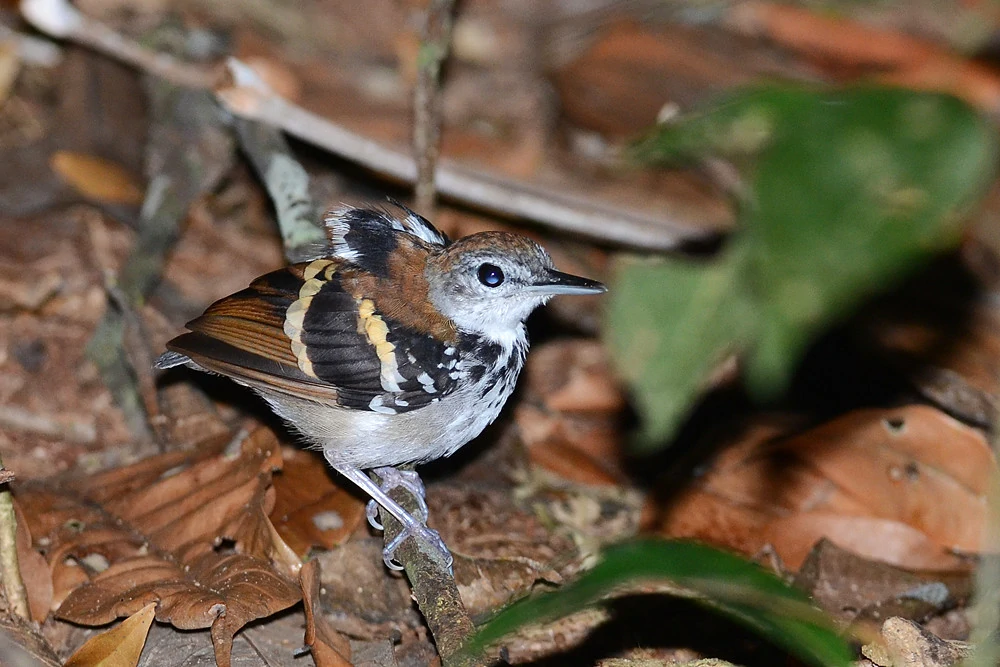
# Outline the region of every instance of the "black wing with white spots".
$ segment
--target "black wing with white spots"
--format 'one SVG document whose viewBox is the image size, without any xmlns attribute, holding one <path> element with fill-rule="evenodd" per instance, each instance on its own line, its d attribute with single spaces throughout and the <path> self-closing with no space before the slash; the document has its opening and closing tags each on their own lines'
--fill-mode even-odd
<svg viewBox="0 0 1000 667">
<path fill-rule="evenodd" d="M 204 369 L 226 375 L 252 386 L 357 409 L 396 414 L 419 409 L 454 391 L 458 384 L 458 349 L 382 315 L 375 300 L 346 291 L 354 267 L 335 259 L 323 259 L 282 269 L 257 279 L 249 288 L 217 302 L 187 327 L 192 331 L 171 341 L 161 366 L 176 365 L 180 354 Z"/>
</svg>

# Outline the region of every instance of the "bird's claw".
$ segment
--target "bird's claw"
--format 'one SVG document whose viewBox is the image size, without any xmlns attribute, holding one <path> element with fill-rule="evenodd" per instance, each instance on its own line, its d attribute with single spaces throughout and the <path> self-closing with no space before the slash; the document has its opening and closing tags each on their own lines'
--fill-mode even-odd
<svg viewBox="0 0 1000 667">
<path fill-rule="evenodd" d="M 376 500 L 372 499 L 367 503 L 366 510 L 366 514 L 369 524 L 377 530 L 384 530 L 384 526 L 379 519 L 379 514 L 380 506 Z"/>
<path fill-rule="evenodd" d="M 421 523 L 416 523 L 409 526 L 404 526 L 400 531 L 385 547 L 383 551 L 383 559 L 386 566 L 391 570 L 400 571 L 405 568 L 395 560 L 395 551 L 407 537 L 413 537 L 423 542 L 438 552 L 446 563 L 450 572 L 453 562 L 453 557 L 437 531 Z"/>
</svg>

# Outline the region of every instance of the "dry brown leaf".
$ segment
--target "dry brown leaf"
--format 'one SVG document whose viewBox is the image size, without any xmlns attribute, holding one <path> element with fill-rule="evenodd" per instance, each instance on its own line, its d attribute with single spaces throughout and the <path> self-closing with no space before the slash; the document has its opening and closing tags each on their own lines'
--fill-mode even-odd
<svg viewBox="0 0 1000 667">
<path fill-rule="evenodd" d="M 818 538 L 826 536 L 839 545 L 876 559 L 911 568 L 962 568 L 964 563 L 954 551 L 975 552 L 978 548 L 985 516 L 985 494 L 988 477 L 996 471 L 996 462 L 983 435 L 933 408 L 919 405 L 889 410 L 859 410 L 795 436 L 776 440 L 766 440 L 766 429 L 723 454 L 692 488 L 684 492 L 660 519 L 658 530 L 672 536 L 692 537 L 753 553 L 769 542 L 788 565 L 796 569 Z"/>
<path fill-rule="evenodd" d="M 143 202 L 143 189 L 125 168 L 111 161 L 91 155 L 69 151 L 56 151 L 50 159 L 50 167 L 65 181 L 85 197 L 105 203 L 137 205 Z"/>
<path fill-rule="evenodd" d="M 818 60 L 836 61 L 842 65 L 864 66 L 877 73 L 881 81 L 911 88 L 947 92 L 959 97 L 987 112 L 995 112 L 1000 104 L 1000 77 L 994 69 L 950 52 L 936 43 L 899 33 L 868 26 L 848 18 L 823 15 L 809 9 L 771 2 L 743 2 L 734 5 L 727 20 L 743 33 L 764 34 L 777 42 Z"/>
<path fill-rule="evenodd" d="M 794 569 L 799 567 L 816 543 L 824 538 L 860 556 L 913 569 L 940 570 L 956 570 L 968 568 L 968 561 L 943 549 L 924 533 L 900 521 L 864 516 L 843 515 L 824 512 L 807 512 L 769 522 L 759 535 L 763 542 L 774 545 L 785 564 Z"/>
<path fill-rule="evenodd" d="M 852 623 L 852 628 L 873 618 L 884 618 L 888 615 L 904 616 L 912 620 L 921 621 L 957 605 L 962 606 L 968 599 L 972 589 L 972 569 L 954 572 L 908 570 L 863 557 L 853 552 L 839 547 L 828 540 L 822 540 L 813 547 L 795 579 L 795 586 L 808 593 L 816 604 L 842 621 Z"/>
<path fill-rule="evenodd" d="M 282 548 L 274 543 L 266 513 L 274 499 L 268 496 L 272 471 L 281 465 L 280 448 L 272 433 L 259 428 L 244 444 L 238 456 L 221 455 L 191 462 L 190 455 L 166 455 L 54 488 L 41 484 L 23 489 L 19 495 L 33 534 L 46 544 L 46 555 L 53 572 L 58 617 L 85 625 L 101 625 L 131 614 L 150 602 L 158 602 L 156 618 L 184 629 L 211 628 L 219 665 L 228 665 L 233 634 L 248 622 L 291 606 L 300 598 L 297 587 L 273 568 L 270 558 Z M 224 548 L 228 539 L 233 549 Z"/>
<path fill-rule="evenodd" d="M 155 614 L 155 603 L 149 603 L 117 626 L 91 638 L 71 655 L 63 667 L 135 667 L 141 655 L 147 635 Z"/>
<path fill-rule="evenodd" d="M 313 453 L 289 447 L 282 450 L 284 463 L 281 473 L 274 477 L 273 484 L 276 494 L 276 502 L 269 516 L 279 534 L 294 552 L 304 558 L 313 547 L 330 549 L 342 543 L 351 535 L 364 516 L 364 503 L 353 494 L 335 484 L 323 459 Z"/>
<path fill-rule="evenodd" d="M 591 340 L 561 340 L 542 345 L 529 356 L 526 368 L 526 394 L 515 413 L 522 438 L 529 452 L 532 462 L 570 480 L 586 484 L 615 485 L 625 477 L 622 468 L 623 451 L 621 423 L 626 404 L 623 392 L 612 374 L 605 351 L 598 342 Z"/>
<path fill-rule="evenodd" d="M 32 539 L 23 512 L 15 499 L 14 506 L 16 517 L 16 544 L 19 570 L 27 592 L 31 619 L 41 624 L 45 620 L 52 607 L 53 595 L 53 587 L 52 574 L 44 557 L 32 547 Z"/>
<path fill-rule="evenodd" d="M 332 627 L 319 609 L 321 581 L 320 565 L 318 560 L 314 559 L 303 566 L 300 572 L 300 580 L 306 620 L 304 643 L 311 648 L 311 654 L 317 667 L 351 667 L 351 647 L 349 641 Z"/>
<path fill-rule="evenodd" d="M 555 82 L 568 120 L 577 126 L 613 136 L 634 136 L 655 124 L 658 111 L 667 103 L 691 104 L 697 96 L 722 87 L 744 84 L 751 80 L 751 76 L 719 53 L 705 47 L 703 35 L 699 36 L 699 31 L 676 26 L 662 27 L 654 32 L 633 22 L 621 22 L 605 28 L 605 33 L 588 51 L 556 73 Z M 662 76 L 665 71 L 671 72 L 671 77 Z"/>
</svg>

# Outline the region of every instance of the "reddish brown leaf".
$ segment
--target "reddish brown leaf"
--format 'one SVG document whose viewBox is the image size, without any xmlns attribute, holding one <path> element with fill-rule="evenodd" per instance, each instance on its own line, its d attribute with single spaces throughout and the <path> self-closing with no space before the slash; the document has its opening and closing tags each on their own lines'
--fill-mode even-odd
<svg viewBox="0 0 1000 667">
<path fill-rule="evenodd" d="M 604 29 L 605 34 L 585 53 L 554 74 L 555 85 L 561 99 L 563 112 L 574 125 L 610 135 L 632 137 L 655 124 L 658 111 L 668 102 L 688 106 L 714 91 L 751 82 L 755 79 L 754 63 L 741 55 L 733 45 L 732 36 L 713 35 L 703 28 L 666 24 L 658 25 L 655 30 L 635 23 L 622 21 Z"/>
<path fill-rule="evenodd" d="M 113 162 L 91 155 L 66 151 L 58 151 L 50 158 L 50 166 L 60 177 L 85 197 L 107 203 L 124 204 L 140 204 L 143 200 L 143 189 L 123 167 Z"/>
<path fill-rule="evenodd" d="M 532 462 L 568 479 L 585 484 L 616 484 L 623 479 L 621 421 L 625 403 L 623 392 L 611 373 L 606 354 L 598 342 L 587 340 L 565 340 L 542 345 L 528 359 L 526 370 L 527 394 L 515 413 L 522 438 L 528 448 Z"/>
<path fill-rule="evenodd" d="M 349 641 L 331 626 L 319 609 L 321 580 L 319 560 L 313 559 L 303 566 L 300 573 L 300 582 L 306 619 L 304 643 L 311 647 L 311 653 L 317 667 L 350 667 L 351 649 Z"/>
<path fill-rule="evenodd" d="M 147 635 L 155 614 L 155 603 L 149 603 L 117 626 L 91 638 L 71 655 L 63 667 L 133 667 L 137 665 L 144 646 Z"/>
<path fill-rule="evenodd" d="M 220 666 L 227 664 L 233 634 L 246 623 L 288 607 L 299 599 L 298 588 L 274 569 L 269 558 L 284 548 L 274 542 L 266 513 L 271 472 L 281 464 L 278 443 L 270 432 L 260 428 L 245 442 L 238 457 L 215 456 L 177 467 L 178 457 L 173 454 L 50 489 L 41 484 L 21 490 L 20 496 L 33 533 L 44 539 L 56 589 L 57 616 L 84 625 L 100 625 L 131 614 L 147 604 L 157 602 L 156 619 L 187 629 L 211 627 Z M 234 553 L 217 548 L 223 540 L 232 540 Z"/>
<path fill-rule="evenodd" d="M 819 512 L 807 512 L 770 522 L 760 535 L 764 542 L 775 545 L 785 564 L 797 570 L 818 540 L 825 538 L 841 547 L 861 556 L 888 563 L 904 565 L 910 569 L 946 570 L 967 569 L 968 561 L 943 549 L 924 533 L 900 521 L 864 516 L 853 516 Z"/>
<path fill-rule="evenodd" d="M 843 17 L 825 16 L 809 10 L 784 4 L 765 2 L 743 2 L 734 6 L 729 17 L 729 22 L 743 32 L 766 35 L 782 44 L 815 58 L 836 60 L 844 64 L 866 66 L 880 73 L 882 80 L 896 85 L 947 92 L 962 98 L 987 112 L 995 112 L 1000 104 L 1000 78 L 993 69 L 950 52 L 934 43 L 899 33 L 867 26 Z"/>
<path fill-rule="evenodd" d="M 45 619 L 52 608 L 53 596 L 53 584 L 51 572 L 45 559 L 39 552 L 32 548 L 32 539 L 23 512 L 15 499 L 14 506 L 16 517 L 16 544 L 19 570 L 27 592 L 31 619 L 41 624 Z"/>
<path fill-rule="evenodd" d="M 273 483 L 276 494 L 275 504 L 270 516 L 278 533 L 295 553 L 304 558 L 313 547 L 330 549 L 345 541 L 355 529 L 364 515 L 364 502 L 351 493 L 335 484 L 323 459 L 315 454 L 286 446 L 283 450 L 283 471 L 274 477 Z"/>
<path fill-rule="evenodd" d="M 770 542 L 789 566 L 796 568 L 821 536 L 866 556 L 913 568 L 948 568 L 965 567 L 954 551 L 977 551 L 985 517 L 985 493 L 988 477 L 996 472 L 996 462 L 982 434 L 927 406 L 912 406 L 890 410 L 859 410 L 793 437 L 769 441 L 766 429 L 724 453 L 694 487 L 684 493 L 660 520 L 660 530 L 670 535 L 693 537 L 753 553 Z"/>
</svg>

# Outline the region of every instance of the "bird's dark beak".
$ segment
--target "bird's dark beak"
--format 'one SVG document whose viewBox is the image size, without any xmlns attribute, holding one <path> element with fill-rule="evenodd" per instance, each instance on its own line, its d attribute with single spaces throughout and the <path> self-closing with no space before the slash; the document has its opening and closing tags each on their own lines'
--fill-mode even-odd
<svg viewBox="0 0 1000 667">
<path fill-rule="evenodd" d="M 529 286 L 528 290 L 535 293 L 550 295 L 570 294 L 581 295 L 602 293 L 607 291 L 606 286 L 599 282 L 585 278 L 565 273 L 552 269 L 548 269 L 546 277 Z"/>
</svg>

